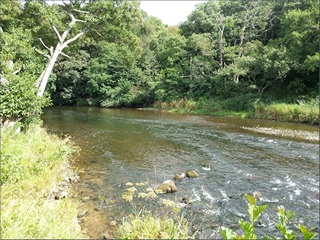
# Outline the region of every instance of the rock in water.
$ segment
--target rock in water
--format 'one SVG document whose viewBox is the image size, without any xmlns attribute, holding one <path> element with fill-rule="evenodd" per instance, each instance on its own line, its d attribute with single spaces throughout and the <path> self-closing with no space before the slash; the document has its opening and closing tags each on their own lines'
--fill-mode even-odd
<svg viewBox="0 0 320 240">
<path fill-rule="evenodd" d="M 192 170 L 194 171 L 190 171 L 186 173 L 186 176 L 190 178 L 194 178 L 199 177 L 199 175 L 196 171 Z"/>
<path fill-rule="evenodd" d="M 175 184 L 172 180 L 167 180 L 165 181 L 159 186 L 155 189 L 155 193 L 159 194 L 164 193 L 172 193 L 177 191 L 177 188 Z"/>
<path fill-rule="evenodd" d="M 185 177 L 185 173 L 181 173 L 183 174 L 177 174 L 174 176 L 174 180 L 181 180 Z"/>
</svg>

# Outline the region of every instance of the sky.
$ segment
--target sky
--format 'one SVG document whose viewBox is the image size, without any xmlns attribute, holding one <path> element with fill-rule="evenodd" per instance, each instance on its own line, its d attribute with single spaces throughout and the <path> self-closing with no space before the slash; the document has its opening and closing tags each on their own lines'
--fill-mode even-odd
<svg viewBox="0 0 320 240">
<path fill-rule="evenodd" d="M 163 23 L 168 25 L 171 26 L 176 25 L 187 20 L 187 16 L 195 9 L 195 5 L 202 2 L 206 2 L 204 1 L 187 1 L 159 0 L 141 0 L 141 6 L 140 4 L 141 9 L 142 9 L 147 12 L 149 16 L 154 16 L 162 20 Z"/>
<path fill-rule="evenodd" d="M 171 26 L 176 25 L 187 20 L 188 15 L 195 9 L 195 5 L 206 1 L 198 0 L 160 0 L 141 0 L 140 8 L 147 12 L 149 16 L 154 16 L 162 20 L 163 23 Z M 62 0 L 45 0 L 50 4 L 54 3 L 62 2 Z M 67 2 L 69 0 L 64 0 Z"/>
</svg>

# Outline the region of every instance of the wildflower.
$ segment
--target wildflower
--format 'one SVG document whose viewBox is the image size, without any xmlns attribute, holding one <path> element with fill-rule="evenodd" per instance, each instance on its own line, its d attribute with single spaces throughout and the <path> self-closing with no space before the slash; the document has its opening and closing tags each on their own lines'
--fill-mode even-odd
<svg viewBox="0 0 320 240">
<path fill-rule="evenodd" d="M 254 192 L 253 194 L 254 198 L 258 199 L 259 198 L 261 197 L 261 193 L 259 192 Z"/>
</svg>

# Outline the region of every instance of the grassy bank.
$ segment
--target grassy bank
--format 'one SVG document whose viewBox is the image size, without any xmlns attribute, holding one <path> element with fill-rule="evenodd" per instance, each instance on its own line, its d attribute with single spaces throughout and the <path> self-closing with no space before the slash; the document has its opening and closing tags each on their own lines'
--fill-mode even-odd
<svg viewBox="0 0 320 240">
<path fill-rule="evenodd" d="M 62 140 L 55 136 L 49 134 L 43 129 L 38 126 L 33 126 L 25 132 L 19 133 L 15 133 L 14 129 L 1 130 L 1 236 L 2 239 L 18 239 L 22 238 L 31 239 L 75 239 L 83 238 L 77 219 L 77 206 L 73 199 L 68 198 L 65 188 L 62 197 L 53 197 L 54 192 L 61 187 L 60 183 L 69 184 L 64 180 L 73 174 L 69 166 L 69 161 L 70 155 L 74 152 L 67 140 Z"/>
<path fill-rule="evenodd" d="M 268 103 L 270 104 L 262 103 L 257 104 L 250 100 L 250 96 L 244 97 L 242 96 L 229 99 L 203 99 L 198 101 L 183 99 L 171 102 L 164 102 L 158 101 L 154 104 L 154 108 L 168 111 L 184 113 L 188 113 L 218 116 L 239 116 L 243 117 L 274 120 L 287 122 L 308 123 L 312 124 L 319 123 L 319 98 L 312 99 L 308 101 L 300 101 L 297 103 Z"/>
</svg>

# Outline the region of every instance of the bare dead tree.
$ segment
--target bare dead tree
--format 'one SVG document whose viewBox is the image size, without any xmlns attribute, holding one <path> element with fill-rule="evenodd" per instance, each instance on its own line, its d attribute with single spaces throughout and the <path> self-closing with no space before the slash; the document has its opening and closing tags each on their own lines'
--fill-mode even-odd
<svg viewBox="0 0 320 240">
<path fill-rule="evenodd" d="M 43 52 L 35 48 L 34 47 L 35 51 L 49 59 L 45 68 L 38 79 L 36 83 L 38 88 L 38 96 L 43 96 L 50 75 L 53 69 L 55 63 L 57 59 L 60 54 L 69 57 L 69 56 L 62 52 L 69 44 L 75 41 L 87 32 L 87 28 L 83 28 L 79 33 L 72 37 L 68 39 L 67 38 L 70 32 L 74 25 L 78 22 L 86 22 L 86 21 L 75 18 L 73 12 L 87 13 L 87 12 L 69 8 L 68 13 L 70 18 L 70 22 L 64 32 L 60 34 L 57 28 L 52 24 L 52 28 L 58 38 L 58 42 L 55 47 L 51 46 L 49 47 L 44 43 L 42 39 L 39 39 L 42 44 L 49 52 L 49 54 Z"/>
</svg>

